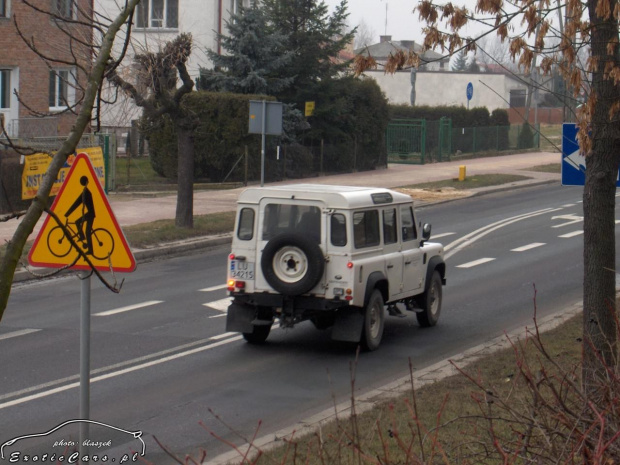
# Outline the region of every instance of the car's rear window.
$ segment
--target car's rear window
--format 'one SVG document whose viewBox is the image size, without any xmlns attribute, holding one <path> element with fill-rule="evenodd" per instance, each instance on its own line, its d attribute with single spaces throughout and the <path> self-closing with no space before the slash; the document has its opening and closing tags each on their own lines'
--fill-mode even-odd
<svg viewBox="0 0 620 465">
<path fill-rule="evenodd" d="M 239 224 L 237 233 L 237 237 L 241 240 L 248 241 L 253 239 L 254 229 L 254 225 L 255 213 L 253 209 L 249 208 L 244 208 L 240 210 L 239 219 Z"/>
<path fill-rule="evenodd" d="M 282 233 L 289 232 L 296 232 L 311 237 L 320 243 L 321 233 L 321 211 L 319 207 L 308 205 L 298 205 L 278 204 L 272 203 L 266 205 L 264 212 L 264 216 L 262 232 L 262 240 L 269 240 Z"/>
</svg>

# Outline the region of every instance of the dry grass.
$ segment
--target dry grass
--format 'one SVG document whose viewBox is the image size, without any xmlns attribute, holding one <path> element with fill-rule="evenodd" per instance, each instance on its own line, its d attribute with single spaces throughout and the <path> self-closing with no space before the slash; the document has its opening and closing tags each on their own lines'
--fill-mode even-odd
<svg viewBox="0 0 620 465">
<path fill-rule="evenodd" d="M 502 350 L 465 368 L 464 373 L 449 377 L 436 383 L 412 390 L 398 399 L 379 404 L 373 409 L 355 418 L 332 423 L 322 428 L 320 432 L 301 438 L 275 449 L 263 452 L 256 463 L 261 464 L 358 464 L 416 464 L 420 463 L 465 464 L 492 464 L 501 463 L 492 447 L 493 438 L 502 438 L 507 442 L 515 443 L 515 432 L 518 425 L 517 417 L 513 423 L 496 421 L 491 432 L 489 418 L 498 420 L 503 414 L 501 404 L 508 401 L 516 410 L 523 408 L 528 414 L 531 404 L 530 392 L 516 365 L 526 359 L 531 366 L 536 366 L 542 358 L 533 344 L 522 342 L 523 358 L 513 349 Z M 579 364 L 581 349 L 581 318 L 575 317 L 563 325 L 543 335 L 542 339 L 547 350 L 563 370 L 571 373 Z M 545 369 L 551 372 L 556 369 L 546 362 Z M 539 435 L 535 440 L 543 440 Z"/>
</svg>

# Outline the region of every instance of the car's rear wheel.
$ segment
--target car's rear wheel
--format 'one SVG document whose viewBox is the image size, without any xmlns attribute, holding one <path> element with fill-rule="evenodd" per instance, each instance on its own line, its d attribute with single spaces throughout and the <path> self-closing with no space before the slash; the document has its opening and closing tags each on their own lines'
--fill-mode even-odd
<svg viewBox="0 0 620 465">
<path fill-rule="evenodd" d="M 384 329 L 385 311 L 383 296 L 379 290 L 375 289 L 372 293 L 364 310 L 364 322 L 361 343 L 363 348 L 368 351 L 375 351 L 380 345 Z"/>
<path fill-rule="evenodd" d="M 418 322 L 422 327 L 428 327 L 435 326 L 438 321 L 441 312 L 442 298 L 442 284 L 441 277 L 438 271 L 434 271 L 430 282 L 426 290 L 417 301 L 422 310 L 421 312 L 417 312 L 416 315 Z"/>
<path fill-rule="evenodd" d="M 255 325 L 252 332 L 248 333 L 242 333 L 244 338 L 248 343 L 255 344 L 264 344 L 266 341 L 270 333 L 271 325 Z"/>
</svg>

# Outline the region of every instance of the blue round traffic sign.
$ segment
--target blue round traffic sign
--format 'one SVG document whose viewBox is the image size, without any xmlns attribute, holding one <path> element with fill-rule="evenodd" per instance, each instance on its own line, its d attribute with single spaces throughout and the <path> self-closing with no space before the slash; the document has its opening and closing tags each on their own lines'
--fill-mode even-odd
<svg viewBox="0 0 620 465">
<path fill-rule="evenodd" d="M 467 85 L 466 91 L 467 99 L 470 100 L 472 99 L 473 95 L 473 85 L 470 81 Z"/>
</svg>

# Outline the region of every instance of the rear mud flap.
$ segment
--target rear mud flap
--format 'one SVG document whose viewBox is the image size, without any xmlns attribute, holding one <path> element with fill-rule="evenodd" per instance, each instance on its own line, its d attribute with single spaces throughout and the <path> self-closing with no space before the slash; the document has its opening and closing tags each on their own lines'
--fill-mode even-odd
<svg viewBox="0 0 620 465">
<path fill-rule="evenodd" d="M 256 308 L 246 305 L 238 304 L 233 302 L 228 309 L 226 323 L 226 331 L 231 332 L 252 333 L 253 329 L 253 322 L 256 317 Z"/>
<path fill-rule="evenodd" d="M 332 339 L 337 341 L 354 342 L 359 342 L 361 338 L 364 321 L 364 317 L 359 308 L 346 308 L 337 310 L 335 321 L 332 330 Z"/>
</svg>

